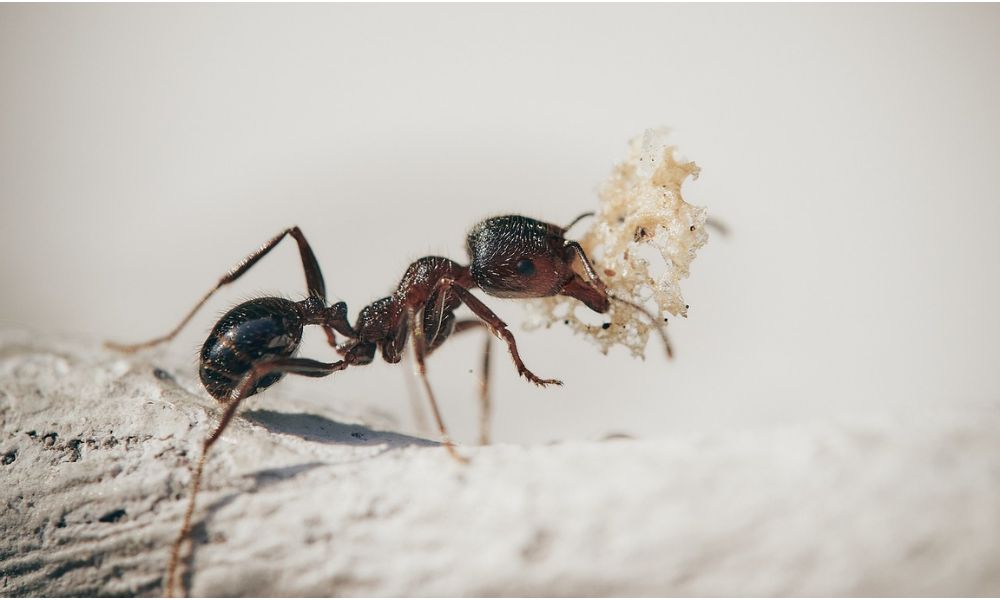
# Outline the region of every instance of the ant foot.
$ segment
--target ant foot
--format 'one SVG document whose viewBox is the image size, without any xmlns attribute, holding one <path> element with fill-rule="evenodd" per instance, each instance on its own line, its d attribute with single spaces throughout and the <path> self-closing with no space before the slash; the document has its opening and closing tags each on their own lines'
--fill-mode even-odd
<svg viewBox="0 0 1000 600">
<path fill-rule="evenodd" d="M 460 464 L 464 465 L 469 464 L 470 460 L 467 458 L 461 455 L 456 451 L 454 443 L 450 439 L 446 438 L 442 440 L 442 444 L 452 458 L 456 460 Z"/>
<path fill-rule="evenodd" d="M 524 377 L 536 385 L 543 387 L 550 385 L 563 386 L 563 381 L 556 379 L 542 379 L 525 369 L 519 373 Z"/>
</svg>

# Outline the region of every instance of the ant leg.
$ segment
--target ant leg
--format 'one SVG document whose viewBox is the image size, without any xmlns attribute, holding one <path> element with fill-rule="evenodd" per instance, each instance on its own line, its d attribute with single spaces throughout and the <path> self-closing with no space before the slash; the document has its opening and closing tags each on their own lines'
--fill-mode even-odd
<svg viewBox="0 0 1000 600">
<path fill-rule="evenodd" d="M 414 425 L 417 432 L 422 436 L 430 435 L 431 430 L 423 403 L 423 399 L 420 391 L 417 386 L 415 370 L 405 370 L 405 376 L 406 390 Z"/>
<path fill-rule="evenodd" d="M 342 356 L 346 353 L 346 348 L 340 346 L 337 342 L 334 329 L 328 325 L 324 325 L 322 328 L 327 338 L 327 341 L 329 345 Z"/>
<path fill-rule="evenodd" d="M 444 280 L 443 284 L 448 286 L 450 291 L 456 294 L 460 300 L 470 308 L 476 316 L 480 318 L 493 334 L 506 343 L 518 373 L 533 383 L 540 386 L 551 385 L 562 385 L 561 381 L 554 379 L 543 379 L 537 376 L 526 367 L 519 355 L 513 334 L 507 329 L 507 325 L 490 309 L 467 289 L 459 285 L 452 280 Z"/>
<path fill-rule="evenodd" d="M 245 258 L 222 277 L 210 291 L 206 293 L 174 329 L 165 335 L 145 342 L 134 344 L 122 344 L 114 342 L 104 342 L 107 347 L 122 352 L 130 353 L 168 341 L 174 338 L 217 290 L 241 277 L 258 261 L 274 248 L 285 237 L 290 234 L 297 242 L 305 274 L 308 291 L 311 297 L 319 297 L 325 301 L 325 286 L 318 262 L 310 246 L 301 230 L 296 225 L 278 234 Z M 333 342 L 332 331 L 327 331 L 328 339 Z"/>
<path fill-rule="evenodd" d="M 491 419 L 492 413 L 489 390 L 490 358 L 492 337 L 486 324 L 479 320 L 463 320 L 457 322 L 452 335 L 473 329 L 483 328 L 487 332 L 483 349 L 479 392 L 480 406 L 480 434 L 479 441 L 480 445 L 490 445 Z"/>
<path fill-rule="evenodd" d="M 418 316 L 414 307 L 407 307 L 407 323 L 404 325 L 409 327 L 411 331 L 411 343 L 414 354 L 417 373 L 422 382 L 442 439 L 442 444 L 451 456 L 460 463 L 468 463 L 468 459 L 458 454 L 444 424 L 426 373 L 426 341 L 424 337 L 422 318 Z"/>
<path fill-rule="evenodd" d="M 177 567 L 179 562 L 181 546 L 190 533 L 192 518 L 208 452 L 211 447 L 220 437 L 232 419 L 241 401 L 252 393 L 253 388 L 262 377 L 275 372 L 291 373 L 312 377 L 322 377 L 347 367 L 350 363 L 342 360 L 335 363 L 325 363 L 309 359 L 295 358 L 279 358 L 261 361 L 242 377 L 230 396 L 225 406 L 225 411 L 216 427 L 203 443 L 201 453 L 192 476 L 188 498 L 188 502 L 180 531 L 172 547 L 167 572 L 165 596 L 172 597 L 177 581 Z"/>
</svg>

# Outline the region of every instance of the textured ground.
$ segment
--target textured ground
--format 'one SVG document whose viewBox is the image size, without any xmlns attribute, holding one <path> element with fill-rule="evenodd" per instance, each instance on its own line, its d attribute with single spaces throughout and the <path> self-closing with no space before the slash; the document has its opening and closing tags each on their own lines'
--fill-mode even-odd
<svg viewBox="0 0 1000 600">
<path fill-rule="evenodd" d="M 473 461 L 462 468 L 432 442 L 344 423 L 345 419 L 302 411 L 278 390 L 250 403 L 212 454 L 196 520 L 197 544 L 186 566 L 191 593 L 198 595 L 925 595 L 1000 595 L 1000 415 L 995 407 L 947 412 L 931 418 L 868 416 L 849 423 L 813 423 L 791 428 L 525 447 L 506 445 L 462 449 Z M 70 341 L 4 331 L 0 343 L 0 595 L 156 595 L 182 510 L 189 461 L 218 412 L 212 401 L 195 385 L 190 364 L 154 364 L 149 357 L 125 358 L 101 350 L 95 341 Z"/>
</svg>

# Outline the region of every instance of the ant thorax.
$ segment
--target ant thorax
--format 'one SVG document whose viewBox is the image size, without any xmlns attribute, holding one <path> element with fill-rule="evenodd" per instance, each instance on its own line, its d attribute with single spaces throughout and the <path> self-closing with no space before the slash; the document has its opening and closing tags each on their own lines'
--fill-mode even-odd
<svg viewBox="0 0 1000 600">
<path fill-rule="evenodd" d="M 675 147 L 667 143 L 668 129 L 646 130 L 642 137 L 631 141 L 627 158 L 615 167 L 599 191 L 599 204 L 595 216 L 579 240 L 611 294 L 623 300 L 649 308 L 665 322 L 667 315 L 686 317 L 688 308 L 681 291 L 680 280 L 687 277 L 696 253 L 708 240 L 705 209 L 687 203 L 682 197 L 681 186 L 688 177 L 697 178 L 700 168 L 693 162 L 679 161 L 675 156 Z M 594 341 L 605 354 L 615 344 L 626 346 L 634 356 L 644 356 L 649 334 L 661 323 L 653 323 L 637 309 L 623 302 L 612 302 L 608 314 L 596 316 L 565 295 L 531 301 L 526 328 L 533 329 L 561 322 Z"/>
</svg>

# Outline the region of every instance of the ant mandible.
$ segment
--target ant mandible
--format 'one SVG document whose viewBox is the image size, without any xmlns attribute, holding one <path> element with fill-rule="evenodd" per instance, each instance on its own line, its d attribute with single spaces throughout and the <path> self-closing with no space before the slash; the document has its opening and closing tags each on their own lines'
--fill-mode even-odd
<svg viewBox="0 0 1000 600">
<path fill-rule="evenodd" d="M 517 215 L 491 217 L 474 226 L 466 238 L 471 264 L 463 265 L 439 256 L 422 257 L 409 266 L 394 293 L 362 308 L 353 327 L 348 321 L 345 301 L 328 306 L 323 277 L 314 253 L 301 230 L 296 226 L 281 232 L 228 271 L 169 334 L 140 344 L 126 345 L 108 342 L 108 346 L 120 351 L 132 352 L 172 340 L 218 289 L 238 279 L 288 235 L 296 240 L 305 273 L 308 297 L 298 302 L 278 297 L 261 297 L 236 305 L 217 322 L 200 351 L 200 378 L 208 393 L 225 405 L 220 422 L 205 440 L 193 474 L 183 525 L 173 545 L 167 572 L 166 596 L 173 595 L 180 549 L 191 529 L 191 521 L 208 451 L 226 429 L 241 401 L 274 384 L 287 373 L 320 378 L 349 367 L 371 364 L 378 350 L 387 363 L 399 363 L 408 338 L 417 369 L 446 451 L 459 462 L 465 462 L 450 439 L 427 378 L 425 359 L 454 333 L 482 327 L 506 344 L 518 373 L 538 386 L 561 385 L 560 380 L 537 377 L 521 360 L 514 337 L 503 320 L 469 291 L 477 287 L 489 295 L 504 298 L 533 298 L 563 295 L 575 298 L 597 313 L 607 313 L 612 299 L 641 311 L 654 323 L 670 355 L 670 347 L 661 323 L 642 307 L 609 293 L 580 244 L 564 237 L 568 229 L 590 213 L 585 213 L 564 227 Z M 295 356 L 306 325 L 322 326 L 329 343 L 343 359 L 331 363 Z M 464 303 L 478 319 L 456 321 L 454 311 Z M 481 395 L 485 420 L 489 407 L 485 374 Z M 337 333 L 348 339 L 338 344 Z M 488 337 L 484 365 L 489 357 Z M 583 274 L 573 267 L 578 260 Z"/>
</svg>

